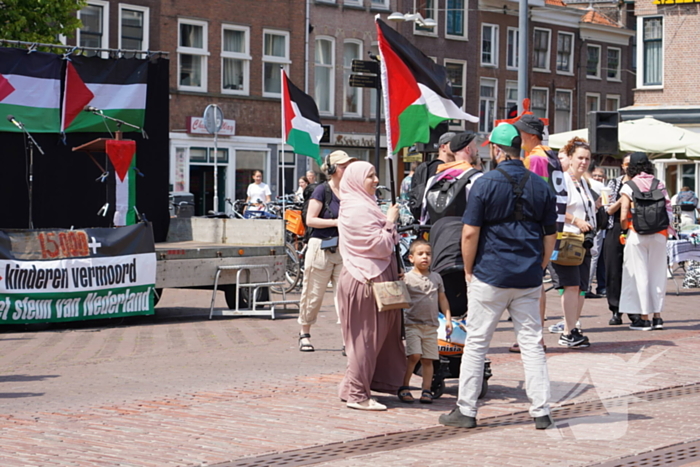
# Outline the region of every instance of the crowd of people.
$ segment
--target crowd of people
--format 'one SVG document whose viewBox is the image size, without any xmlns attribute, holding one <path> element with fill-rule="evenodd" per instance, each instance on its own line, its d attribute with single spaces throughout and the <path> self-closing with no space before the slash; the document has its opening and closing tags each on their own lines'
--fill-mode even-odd
<svg viewBox="0 0 700 467">
<path fill-rule="evenodd" d="M 654 177 L 652 164 L 644 153 L 633 153 L 622 159 L 621 175 L 606 182 L 603 168 L 595 166 L 588 142 L 575 137 L 557 153 L 542 144 L 544 125 L 536 116 L 526 114 L 513 124 L 502 123 L 495 128 L 487 140 L 493 170 L 483 174 L 474 132 L 446 133 L 439 140 L 437 159 L 411 167 L 411 179 L 401 188 L 414 216 L 430 226 L 430 242 L 418 239 L 410 246 L 409 259 L 414 268 L 406 274 L 399 267 L 395 253 L 399 208 L 394 204 L 384 213 L 375 200 L 378 180 L 374 166 L 337 150 L 327 156 L 322 168 L 330 180 L 314 186 L 312 194 L 301 193 L 311 201 L 305 221 L 311 230 L 301 297 L 299 351 L 314 351 L 309 336 L 328 283 L 332 284 L 347 364 L 338 395 L 351 409 L 386 410 L 386 406 L 372 397 L 372 391 L 396 395 L 402 403 L 415 402 L 409 382 L 417 364 L 421 365 L 423 378 L 419 402 L 432 403 L 433 362 L 439 359 L 437 340 L 440 312 L 444 317 L 446 336 L 452 331 L 452 317 L 466 317 L 467 336 L 461 361 L 457 407 L 439 418 L 441 424 L 468 428 L 476 426 L 477 399 L 481 391 L 485 358 L 493 334 L 506 309 L 518 340 L 509 350 L 521 353 L 525 374 L 525 385 L 536 429 L 545 429 L 553 424 L 549 404 L 550 392 L 543 337 L 545 314 L 545 278 L 548 274 L 561 297 L 561 321 L 548 329 L 560 334 L 558 345 L 579 350 L 591 347 L 591 340 L 582 330 L 581 316 L 587 298 L 606 298 L 611 312 L 610 325 L 621 325 L 623 315 L 629 315 L 631 330 L 663 329 L 662 314 L 666 283 L 666 240 L 674 234 L 672 202 L 663 183 Z M 407 307 L 384 309 L 379 285 L 403 281 Z M 698 209 L 698 199 L 683 192 L 678 197 Z M 300 185 L 311 185 L 308 175 L 300 180 Z"/>
</svg>

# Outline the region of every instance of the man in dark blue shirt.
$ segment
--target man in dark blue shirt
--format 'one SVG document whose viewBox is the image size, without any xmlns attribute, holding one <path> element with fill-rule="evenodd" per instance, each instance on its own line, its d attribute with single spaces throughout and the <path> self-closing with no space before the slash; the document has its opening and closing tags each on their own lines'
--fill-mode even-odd
<svg viewBox="0 0 700 467">
<path fill-rule="evenodd" d="M 491 157 L 497 168 L 478 179 L 472 187 L 466 211 L 463 217 L 462 250 L 470 307 L 467 322 L 467 336 L 461 365 L 457 406 L 451 413 L 441 415 L 439 421 L 444 425 L 471 428 L 476 426 L 477 400 L 481 389 L 485 356 L 493 334 L 504 310 L 508 309 L 512 319 L 525 370 L 527 396 L 531 402 L 530 414 L 534 418 L 537 429 L 545 429 L 553 424 L 549 408 L 550 386 L 542 340 L 542 327 L 539 311 L 543 271 L 552 253 L 556 237 L 556 199 L 546 182 L 526 169 L 520 158 L 521 137 L 517 129 L 511 124 L 500 124 L 489 137 Z"/>
</svg>

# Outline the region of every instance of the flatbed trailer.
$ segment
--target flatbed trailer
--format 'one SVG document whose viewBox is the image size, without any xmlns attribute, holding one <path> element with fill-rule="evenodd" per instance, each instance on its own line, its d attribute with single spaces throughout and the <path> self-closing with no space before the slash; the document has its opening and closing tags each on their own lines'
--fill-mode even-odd
<svg viewBox="0 0 700 467">
<path fill-rule="evenodd" d="M 224 313 L 219 310 L 218 314 L 259 314 L 250 296 L 258 293 L 257 301 L 269 306 L 269 297 L 260 297 L 270 285 L 283 282 L 286 264 L 283 221 L 259 219 L 172 218 L 166 243 L 156 243 L 157 270 L 156 275 L 156 288 L 159 296 L 164 288 L 182 288 L 217 289 L 225 291 L 227 306 L 236 313 Z M 285 305 L 291 303 L 284 298 Z"/>
</svg>

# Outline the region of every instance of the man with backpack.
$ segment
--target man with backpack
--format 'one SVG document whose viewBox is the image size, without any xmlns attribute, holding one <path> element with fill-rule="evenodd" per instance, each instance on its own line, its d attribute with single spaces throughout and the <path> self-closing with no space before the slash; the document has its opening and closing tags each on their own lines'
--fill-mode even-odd
<svg viewBox="0 0 700 467">
<path fill-rule="evenodd" d="M 667 284 L 666 271 L 667 257 L 666 244 L 669 232 L 673 235 L 671 202 L 663 182 L 654 177 L 653 167 L 645 153 L 636 152 L 631 154 L 627 172 L 631 179 L 620 189 L 621 203 L 621 228 L 625 236 L 625 245 L 620 303 L 620 313 L 637 314 L 642 315 L 630 325 L 630 329 L 646 331 L 663 329 L 663 321 L 661 317 Z"/>
<path fill-rule="evenodd" d="M 411 179 L 410 191 L 408 197 L 409 203 L 409 208 L 415 220 L 420 221 L 422 205 L 426 184 L 429 178 L 435 175 L 438 166 L 447 162 L 451 162 L 455 160 L 454 154 L 450 150 L 449 146 L 452 139 L 457 133 L 452 132 L 447 132 L 440 136 L 438 144 L 438 155 L 435 159 L 421 163 L 416 169 Z"/>
<path fill-rule="evenodd" d="M 697 195 L 688 186 L 684 186 L 679 193 L 678 193 L 671 198 L 671 202 L 672 206 L 680 206 L 680 214 L 681 226 L 694 225 L 697 223 L 696 211 L 700 211 L 700 204 Z"/>
<path fill-rule="evenodd" d="M 476 133 L 468 131 L 457 134 L 452 139 L 448 148 L 454 155 L 456 161 L 440 164 L 437 168 L 437 173 L 427 181 L 420 224 L 431 224 L 430 241 L 433 254 L 432 270 L 441 274 L 450 308 L 454 316 L 460 316 L 467 312 L 467 288 L 463 275 L 463 264 L 460 244 L 462 228 L 461 219 L 466 209 L 470 189 L 476 179 L 482 175 L 475 139 Z"/>
<path fill-rule="evenodd" d="M 461 362 L 457 406 L 451 413 L 440 415 L 439 422 L 444 425 L 466 428 L 476 427 L 477 402 L 482 383 L 484 362 L 492 336 L 505 309 L 509 310 L 520 347 L 525 371 L 525 385 L 528 397 L 531 402 L 530 411 L 537 429 L 546 429 L 553 424 L 550 412 L 550 387 L 545 354 L 541 345 L 542 326 L 539 314 L 539 303 L 542 285 L 542 272 L 551 255 L 556 237 L 556 224 L 555 197 L 544 181 L 527 170 L 520 159 L 520 134 L 513 125 L 505 123 L 495 128 L 489 137 L 491 158 L 496 168 L 476 180 L 470 192 L 469 202 L 463 218 L 462 249 L 465 279 L 469 282 L 470 306 L 466 340 Z"/>
</svg>

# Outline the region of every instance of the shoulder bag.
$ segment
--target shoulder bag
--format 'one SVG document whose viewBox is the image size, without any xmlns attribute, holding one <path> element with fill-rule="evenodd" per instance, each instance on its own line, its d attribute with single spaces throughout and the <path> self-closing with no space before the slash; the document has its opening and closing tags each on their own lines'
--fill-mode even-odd
<svg viewBox="0 0 700 467">
<path fill-rule="evenodd" d="M 398 309 L 406 308 L 410 307 L 410 297 L 406 286 L 404 282 L 400 280 L 398 281 L 376 282 L 370 282 L 374 295 L 377 306 L 379 312 Z"/>
</svg>

